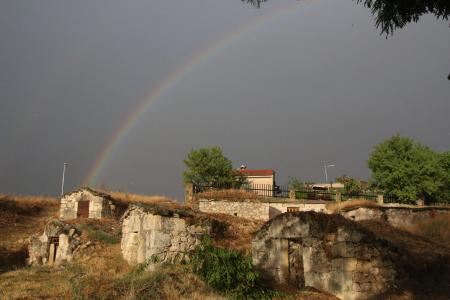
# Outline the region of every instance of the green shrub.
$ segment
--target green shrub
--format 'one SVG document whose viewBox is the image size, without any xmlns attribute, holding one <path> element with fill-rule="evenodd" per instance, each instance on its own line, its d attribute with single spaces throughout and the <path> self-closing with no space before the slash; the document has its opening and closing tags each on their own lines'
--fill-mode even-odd
<svg viewBox="0 0 450 300">
<path fill-rule="evenodd" d="M 239 299 L 270 299 L 277 293 L 266 288 L 261 284 L 260 275 L 253 269 L 251 256 L 241 251 L 214 247 L 210 237 L 205 236 L 200 247 L 192 254 L 190 263 L 194 272 L 198 275 L 209 285 L 220 293 L 232 298 Z"/>
</svg>

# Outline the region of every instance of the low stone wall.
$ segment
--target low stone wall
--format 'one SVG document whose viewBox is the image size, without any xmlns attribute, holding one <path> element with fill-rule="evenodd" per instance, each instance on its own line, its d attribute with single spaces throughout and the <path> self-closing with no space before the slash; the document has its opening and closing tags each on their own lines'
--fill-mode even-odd
<svg viewBox="0 0 450 300">
<path fill-rule="evenodd" d="M 293 201 L 289 199 L 281 199 L 276 202 L 267 201 L 257 202 L 251 200 L 233 201 L 232 199 L 226 200 L 200 199 L 198 206 L 200 211 L 208 213 L 221 213 L 230 215 L 249 219 L 266 221 L 278 215 L 292 210 L 307 211 L 326 212 L 326 203 L 322 201 Z"/>
<path fill-rule="evenodd" d="M 211 226 L 207 220 L 201 220 L 195 219 L 194 215 L 188 212 L 179 210 L 169 210 L 161 207 L 139 204 L 132 204 L 123 216 L 121 248 L 123 256 L 128 263 L 135 264 L 146 262 L 155 262 L 176 261 L 187 259 L 189 252 L 193 250 L 200 244 L 202 236 L 210 233 Z"/>
<path fill-rule="evenodd" d="M 326 213 L 327 211 L 326 207 L 326 203 L 321 201 L 297 201 L 287 200 L 289 201 L 277 202 L 273 202 L 269 203 L 270 208 L 269 215 L 270 219 L 280 214 L 288 212 L 288 210 L 297 209 L 300 211 L 310 211 L 321 212 Z"/>
<path fill-rule="evenodd" d="M 397 273 L 393 261 L 398 255 L 396 247 L 384 240 L 378 238 L 371 232 L 354 222 L 346 220 L 341 216 L 337 215 L 318 214 L 313 212 L 281 214 L 265 224 L 254 236 L 252 243 L 253 264 L 261 273 L 266 280 L 283 284 L 288 284 L 299 288 L 310 286 L 331 293 L 344 300 L 369 299 L 375 299 L 393 286 Z"/>
<path fill-rule="evenodd" d="M 408 227 L 423 221 L 429 220 L 440 214 L 450 213 L 450 208 L 426 207 L 376 207 L 372 208 L 368 207 L 357 207 L 344 210 L 340 213 L 346 218 L 354 221 L 371 220 L 384 221 L 395 227 Z"/>
<path fill-rule="evenodd" d="M 238 201 L 216 200 L 199 199 L 199 209 L 201 212 L 212 213 L 221 213 L 244 218 L 256 220 L 261 220 L 265 221 L 269 220 L 269 203 L 257 202 L 244 201 L 236 202 Z"/>
<path fill-rule="evenodd" d="M 28 251 L 29 255 L 28 264 L 35 265 L 42 265 L 46 264 L 51 265 L 59 265 L 67 261 L 71 261 L 74 253 L 80 244 L 80 236 L 81 232 L 75 227 L 71 225 L 65 224 L 58 220 L 51 220 L 46 225 L 44 232 L 41 236 L 31 236 Z"/>
</svg>

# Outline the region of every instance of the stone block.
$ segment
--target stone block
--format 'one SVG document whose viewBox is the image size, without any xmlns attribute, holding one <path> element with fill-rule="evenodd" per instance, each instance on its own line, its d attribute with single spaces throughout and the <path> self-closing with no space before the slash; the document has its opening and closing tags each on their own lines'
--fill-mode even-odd
<svg viewBox="0 0 450 300">
<path fill-rule="evenodd" d="M 332 269 L 338 271 L 346 272 L 350 272 L 356 270 L 357 266 L 358 260 L 354 258 L 338 258 L 332 260 Z"/>
</svg>

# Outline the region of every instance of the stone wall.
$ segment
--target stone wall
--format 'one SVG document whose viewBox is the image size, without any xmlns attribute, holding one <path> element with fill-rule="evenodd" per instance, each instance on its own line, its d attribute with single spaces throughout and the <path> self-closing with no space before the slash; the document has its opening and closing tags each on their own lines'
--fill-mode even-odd
<svg viewBox="0 0 450 300">
<path fill-rule="evenodd" d="M 77 217 L 78 205 L 79 201 L 89 201 L 89 218 L 99 219 L 105 217 L 110 217 L 114 215 L 117 208 L 117 203 L 114 203 L 113 199 L 109 195 L 97 192 L 87 188 L 83 188 L 66 195 L 61 199 L 60 210 L 60 219 L 65 220 L 76 219 Z"/>
<path fill-rule="evenodd" d="M 397 273 L 393 261 L 397 255 L 396 248 L 385 240 L 379 239 L 371 232 L 365 229 L 355 222 L 349 221 L 338 215 L 330 215 L 307 212 L 305 213 L 288 213 L 280 215 L 266 223 L 254 236 L 252 243 L 253 264 L 261 273 L 265 279 L 282 284 L 288 284 L 300 288 L 308 286 L 331 293 L 344 300 L 376 298 L 393 286 Z"/>
<path fill-rule="evenodd" d="M 298 209 L 298 211 L 306 211 L 327 212 L 325 207 L 326 203 L 318 201 L 293 201 L 288 199 L 280 200 L 276 202 L 257 202 L 249 200 L 238 201 L 226 200 L 219 200 L 199 199 L 199 210 L 208 213 L 221 213 L 230 215 L 249 219 L 266 221 L 278 215 L 286 212 L 290 209 Z"/>
<path fill-rule="evenodd" d="M 71 225 L 65 224 L 58 220 L 51 220 L 45 225 L 44 233 L 40 236 L 31 236 L 28 251 L 29 254 L 28 263 L 34 265 L 41 265 L 45 264 L 52 265 L 58 265 L 67 261 L 71 261 L 74 253 L 80 244 L 80 236 L 81 232 L 75 227 Z"/>
<path fill-rule="evenodd" d="M 297 200 L 293 201 L 287 200 L 289 201 L 277 202 L 273 202 L 269 203 L 270 208 L 269 215 L 270 219 L 278 215 L 286 212 L 290 209 L 296 208 L 300 211 L 304 211 L 327 212 L 326 203 L 321 201 L 301 201 Z"/>
<path fill-rule="evenodd" d="M 216 200 L 199 199 L 199 210 L 203 212 L 210 213 L 221 213 L 244 218 L 256 220 L 260 220 L 267 221 L 269 218 L 269 203 L 257 202 L 244 201 L 236 202 L 238 201 Z"/>
<path fill-rule="evenodd" d="M 147 261 L 154 262 L 175 261 L 189 258 L 187 254 L 200 244 L 202 236 L 210 233 L 211 226 L 207 220 L 197 220 L 192 213 L 180 210 L 171 210 L 161 207 L 139 204 L 132 204 L 123 216 L 122 235 L 121 245 L 123 257 L 131 264 L 143 263 Z"/>
<path fill-rule="evenodd" d="M 420 222 L 431 219 L 439 214 L 450 213 L 450 208 L 419 207 L 415 208 L 407 207 L 377 207 L 373 208 L 367 207 L 357 207 L 344 210 L 340 213 L 346 218 L 354 221 L 371 220 L 384 221 L 395 227 L 408 227 Z"/>
</svg>

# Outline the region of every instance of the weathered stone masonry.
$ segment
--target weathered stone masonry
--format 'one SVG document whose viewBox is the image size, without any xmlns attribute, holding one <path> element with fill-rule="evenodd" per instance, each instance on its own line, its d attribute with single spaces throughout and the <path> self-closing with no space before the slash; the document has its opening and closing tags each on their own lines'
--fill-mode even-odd
<svg viewBox="0 0 450 300">
<path fill-rule="evenodd" d="M 123 207 L 108 195 L 88 188 L 82 188 L 64 196 L 61 200 L 60 211 L 60 219 L 65 220 L 75 219 L 81 217 L 98 219 L 106 217 L 111 217 L 120 214 L 120 211 L 124 211 Z"/>
<path fill-rule="evenodd" d="M 131 264 L 141 263 L 154 260 L 155 262 L 176 261 L 188 258 L 188 253 L 201 243 L 202 235 L 210 233 L 211 227 L 209 220 L 202 220 L 198 219 L 191 213 L 187 211 L 140 204 L 132 204 L 123 216 L 122 235 L 121 245 L 123 257 Z"/>
<path fill-rule="evenodd" d="M 392 260 L 397 256 L 395 247 L 384 240 L 378 238 L 372 233 L 354 222 L 346 220 L 341 216 L 321 214 L 310 212 L 301 213 L 286 213 L 278 216 L 268 222 L 255 234 L 252 243 L 253 264 L 267 280 L 299 287 L 310 286 L 331 293 L 344 300 L 361 299 L 367 299 L 383 293 L 393 285 L 397 272 Z"/>
<path fill-rule="evenodd" d="M 344 210 L 341 213 L 345 218 L 356 221 L 370 220 L 374 220 L 386 222 L 392 226 L 397 227 L 408 227 L 423 221 L 429 220 L 440 214 L 446 214 L 450 213 L 450 208 L 420 207 L 415 208 L 405 207 L 378 207 L 374 208 L 366 207 L 358 207 Z"/>
<path fill-rule="evenodd" d="M 279 201 L 256 201 L 246 200 L 240 201 L 224 200 L 200 199 L 198 205 L 200 211 L 208 213 L 221 213 L 230 215 L 249 219 L 266 221 L 278 215 L 286 212 L 290 209 L 296 209 L 299 211 L 317 211 L 326 212 L 325 203 L 317 201 L 292 201 L 288 199 Z"/>
<path fill-rule="evenodd" d="M 74 253 L 81 243 L 80 239 L 81 231 L 72 225 L 65 224 L 58 220 L 51 220 L 45 225 L 44 233 L 40 236 L 31 236 L 28 250 L 29 254 L 28 263 L 34 265 L 46 264 L 51 265 L 58 265 L 67 261 L 71 261 Z"/>
<path fill-rule="evenodd" d="M 249 219 L 267 221 L 269 218 L 269 203 L 258 202 L 242 201 L 239 202 L 235 201 L 228 201 L 224 200 L 220 201 L 201 199 L 199 201 L 199 210 L 203 212 L 210 213 L 219 213 L 226 214 Z"/>
</svg>

